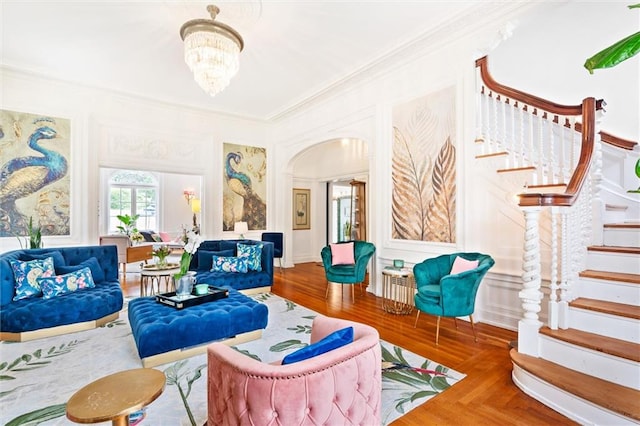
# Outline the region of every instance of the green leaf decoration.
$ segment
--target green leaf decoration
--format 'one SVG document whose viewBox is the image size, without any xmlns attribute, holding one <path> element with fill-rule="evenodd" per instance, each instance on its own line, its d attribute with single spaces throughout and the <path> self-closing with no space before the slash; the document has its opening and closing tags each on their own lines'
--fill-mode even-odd
<svg viewBox="0 0 640 426">
<path fill-rule="evenodd" d="M 66 403 L 54 405 L 23 414 L 8 422 L 5 426 L 34 426 L 53 419 L 64 416 L 66 411 Z"/>
<path fill-rule="evenodd" d="M 10 363 L 4 362 L 0 365 L 0 371 L 4 372 L 4 374 L 0 374 L 0 380 L 10 380 L 15 379 L 15 377 L 5 373 L 14 372 L 12 373 L 28 371 L 35 369 L 41 368 L 51 363 L 49 360 L 39 360 L 42 358 L 43 350 L 42 349 L 38 349 L 31 354 L 23 354 Z M 65 345 L 64 343 L 57 347 L 51 347 L 46 353 L 46 359 L 55 357 L 66 354 L 72 351 L 78 344 L 84 342 L 82 341 L 74 340 Z"/>
<path fill-rule="evenodd" d="M 262 361 L 259 356 L 256 355 L 252 353 L 247 350 L 241 350 L 234 346 L 231 347 L 236 350 L 238 352 L 253 359 L 258 361 Z"/>
<path fill-rule="evenodd" d="M 299 334 L 300 333 L 310 334 L 311 332 L 311 326 L 307 325 L 298 325 L 294 327 L 288 327 L 287 330 L 294 331 Z"/>
<path fill-rule="evenodd" d="M 640 50 L 640 31 L 619 41 L 597 53 L 586 60 L 584 67 L 588 70 L 590 74 L 593 74 L 594 69 L 609 68 L 614 66 L 636 55 Z"/>
<path fill-rule="evenodd" d="M 307 346 L 307 344 L 295 339 L 287 340 L 286 341 L 280 342 L 270 347 L 269 350 L 272 352 L 282 352 L 290 349 L 294 349 L 301 348 Z"/>
<path fill-rule="evenodd" d="M 297 305 L 295 303 L 288 300 L 286 300 L 286 308 L 287 306 L 286 312 L 287 312 L 291 311 L 295 309 Z"/>
</svg>

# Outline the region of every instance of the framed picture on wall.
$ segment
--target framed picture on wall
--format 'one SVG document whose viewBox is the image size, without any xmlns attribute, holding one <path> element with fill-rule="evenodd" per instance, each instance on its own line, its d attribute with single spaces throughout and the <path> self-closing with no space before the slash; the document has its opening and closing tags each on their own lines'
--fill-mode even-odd
<svg viewBox="0 0 640 426">
<path fill-rule="evenodd" d="M 293 230 L 306 230 L 310 229 L 310 189 L 305 189 L 293 188 Z"/>
</svg>

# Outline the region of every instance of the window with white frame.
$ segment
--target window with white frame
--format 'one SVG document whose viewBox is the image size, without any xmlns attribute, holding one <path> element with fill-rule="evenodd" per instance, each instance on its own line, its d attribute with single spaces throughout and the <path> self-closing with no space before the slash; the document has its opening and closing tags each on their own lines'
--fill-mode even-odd
<svg viewBox="0 0 640 426">
<path fill-rule="evenodd" d="M 115 233 L 120 222 L 116 216 L 128 214 L 132 216 L 139 215 L 136 224 L 138 230 L 156 230 L 159 222 L 158 217 L 158 178 L 150 172 L 127 170 L 114 170 L 109 179 L 109 205 L 108 228 L 110 233 Z"/>
</svg>

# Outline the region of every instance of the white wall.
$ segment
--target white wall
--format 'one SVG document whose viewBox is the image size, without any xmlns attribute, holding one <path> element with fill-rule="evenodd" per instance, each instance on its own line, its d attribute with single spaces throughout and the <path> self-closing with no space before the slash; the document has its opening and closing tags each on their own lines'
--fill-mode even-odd
<svg viewBox="0 0 640 426">
<path fill-rule="evenodd" d="M 494 46 L 489 55 L 491 72 L 498 81 L 560 103 L 577 104 L 586 96 L 604 97 L 610 103 L 617 102 L 616 108 L 608 107 L 606 131 L 639 141 L 638 58 L 634 58 L 625 68 L 596 71 L 603 74 L 609 72 L 616 76 L 589 76 L 582 66 L 586 58 L 620 36 L 637 31 L 637 14 L 609 2 L 545 4 L 542 13 L 516 19 L 512 16 L 482 16 L 467 34 L 411 52 L 383 71 L 374 70 L 333 96 L 326 96 L 304 110 L 281 120 L 276 127 L 275 142 L 280 147 L 276 169 L 282 172 L 275 179 L 282 193 L 289 193 L 294 182 L 297 156 L 313 145 L 329 139 L 356 135 L 369 144 L 370 239 L 377 247 L 370 289 L 378 294 L 381 286 L 380 269 L 396 258 L 404 259 L 409 265 L 445 252 L 464 251 L 481 251 L 491 254 L 497 262 L 487 278 L 479 298 L 478 319 L 513 328 L 520 316 L 521 308 L 518 296 L 522 259 L 523 219 L 513 197 L 520 185 L 514 177 L 496 182 L 495 172 L 474 158 L 474 94 L 476 83 L 474 60 L 498 39 L 498 32 L 511 22 L 521 22 L 510 39 Z M 391 235 L 391 112 L 394 105 L 440 89 L 453 84 L 457 91 L 458 232 L 456 244 L 432 244 L 423 242 L 392 240 Z M 316 253 L 315 260 L 319 260 L 319 246 L 307 248 L 321 240 L 321 227 L 302 241 L 306 253 Z"/>
<path fill-rule="evenodd" d="M 157 171 L 198 176 L 202 178 L 202 206 L 201 221 L 205 238 L 218 238 L 222 236 L 222 201 L 223 169 L 222 146 L 224 142 L 268 147 L 268 125 L 257 121 L 154 102 L 103 90 L 95 89 L 2 69 L 2 109 L 71 118 L 72 155 L 71 166 L 72 194 L 71 214 L 71 237 L 43 237 L 45 246 L 97 244 L 100 230 L 98 219 L 100 178 L 99 167 L 105 167 Z M 186 203 L 180 194 L 165 200 L 168 218 L 185 213 Z M 0 242 L 0 251 L 19 248 L 18 240 L 4 237 Z M 179 221 L 190 224 L 191 214 Z"/>
</svg>

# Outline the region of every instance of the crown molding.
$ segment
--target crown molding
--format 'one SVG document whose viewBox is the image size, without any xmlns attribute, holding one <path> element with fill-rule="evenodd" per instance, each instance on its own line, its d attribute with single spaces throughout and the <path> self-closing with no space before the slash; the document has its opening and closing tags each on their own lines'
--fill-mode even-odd
<svg viewBox="0 0 640 426">
<path fill-rule="evenodd" d="M 487 27 L 492 28 L 496 26 L 496 22 L 501 23 L 514 19 L 547 3 L 543 2 L 493 2 L 488 4 L 482 3 L 475 5 L 456 19 L 451 19 L 413 39 L 383 54 L 368 64 L 361 67 L 342 78 L 337 80 L 321 89 L 305 93 L 295 101 L 266 117 L 268 122 L 277 122 L 283 120 L 321 103 L 326 100 L 348 89 L 362 84 L 388 72 L 403 66 L 428 52 L 437 50 L 457 40 L 471 35 Z"/>
</svg>

